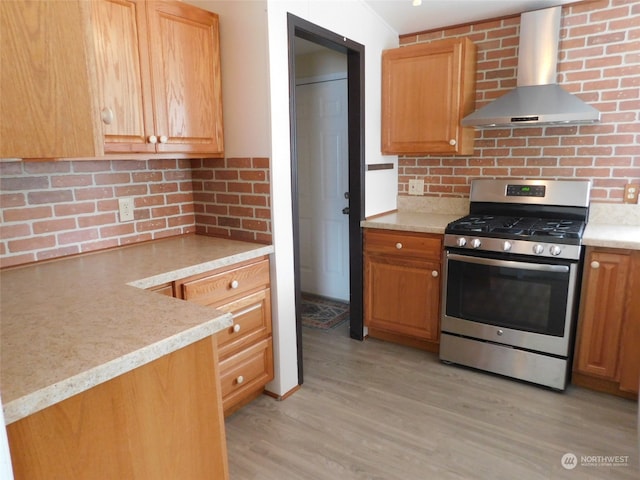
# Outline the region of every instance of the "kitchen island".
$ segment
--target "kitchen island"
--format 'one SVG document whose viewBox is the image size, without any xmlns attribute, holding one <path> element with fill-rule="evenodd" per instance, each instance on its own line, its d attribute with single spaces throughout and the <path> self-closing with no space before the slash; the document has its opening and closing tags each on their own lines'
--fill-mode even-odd
<svg viewBox="0 0 640 480">
<path fill-rule="evenodd" d="M 105 438 L 131 440 L 130 448 L 117 447 L 126 456 L 137 459 L 135 441 L 148 442 L 144 436 L 131 430 L 156 425 L 175 426 L 176 420 L 193 421 L 193 425 L 181 425 L 190 437 L 195 429 L 206 430 L 208 420 L 221 431 L 220 459 L 224 458 L 226 472 L 226 456 L 215 346 L 210 336 L 232 323 L 232 315 L 144 290 L 170 281 L 269 254 L 273 247 L 193 235 L 166 239 L 5 270 L 0 273 L 1 313 L 1 353 L 0 386 L 10 443 L 14 455 L 24 448 L 19 438 L 34 432 L 32 423 L 48 415 L 69 427 L 72 437 L 86 440 L 105 437 L 99 430 L 116 423 L 126 425 L 124 436 L 112 435 Z M 137 461 L 121 462 L 118 472 L 145 471 Z M 186 374 L 193 382 L 193 392 L 202 392 L 212 398 L 196 398 L 181 380 Z M 172 433 L 159 427 L 150 438 L 170 437 Z M 157 461 L 169 451 L 145 456 L 149 464 Z M 50 432 L 50 443 L 58 442 L 59 425 Z M 205 414 L 205 423 L 190 415 L 191 410 Z M 25 455 L 27 462 L 33 463 L 39 451 Z M 84 441 L 75 445 L 85 450 L 90 442 Z M 162 416 L 177 415 L 167 423 Z M 135 400 L 135 405 L 130 408 L 128 399 Z M 204 431 L 204 436 L 195 438 L 213 438 Z M 150 411 L 148 419 L 140 412 Z M 98 404 L 104 411 L 95 412 Z M 51 424 L 50 417 L 43 424 Z M 156 445 L 170 445 L 165 441 Z"/>
</svg>

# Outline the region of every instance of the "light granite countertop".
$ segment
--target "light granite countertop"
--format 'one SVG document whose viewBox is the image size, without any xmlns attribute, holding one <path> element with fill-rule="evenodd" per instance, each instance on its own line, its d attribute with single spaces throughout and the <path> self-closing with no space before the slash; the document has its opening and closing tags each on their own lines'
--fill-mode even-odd
<svg viewBox="0 0 640 480">
<path fill-rule="evenodd" d="M 468 199 L 424 197 L 412 197 L 400 196 L 398 200 L 398 211 L 392 212 L 367 219 L 361 222 L 362 228 L 375 228 L 428 233 L 443 234 L 447 224 L 467 214 L 468 210 Z M 588 223 L 583 236 L 583 245 L 594 246 L 640 250 L 640 205 L 626 204 L 600 203 L 591 203 Z"/>
<path fill-rule="evenodd" d="M 6 424 L 11 423 L 208 336 L 232 324 L 231 316 L 213 309 L 144 290 L 153 286 L 272 253 L 272 246 L 193 235 L 187 235 L 0 271 L 0 360 L 0 387 Z"/>
<path fill-rule="evenodd" d="M 443 234 L 447 224 L 461 217 L 459 214 L 446 214 L 419 212 L 398 211 L 372 218 L 361 222 L 361 226 L 365 228 L 374 228 L 403 231 Z"/>
<path fill-rule="evenodd" d="M 585 229 L 582 241 L 583 245 L 614 248 L 640 250 L 640 225 L 636 226 L 632 225 L 621 225 L 593 224 L 589 223 Z"/>
</svg>

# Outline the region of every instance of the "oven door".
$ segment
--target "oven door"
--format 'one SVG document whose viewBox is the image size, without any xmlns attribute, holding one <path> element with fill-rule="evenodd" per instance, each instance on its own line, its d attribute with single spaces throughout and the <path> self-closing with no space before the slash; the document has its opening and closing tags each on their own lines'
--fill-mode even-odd
<svg viewBox="0 0 640 480">
<path fill-rule="evenodd" d="M 443 299 L 443 311 L 441 331 L 519 348 L 565 357 L 569 356 L 570 342 L 573 336 L 572 319 L 574 315 L 576 284 L 578 273 L 578 262 L 554 260 L 549 263 L 539 259 L 524 260 L 504 259 L 494 255 L 477 253 L 468 255 L 447 251 L 445 259 Z"/>
</svg>

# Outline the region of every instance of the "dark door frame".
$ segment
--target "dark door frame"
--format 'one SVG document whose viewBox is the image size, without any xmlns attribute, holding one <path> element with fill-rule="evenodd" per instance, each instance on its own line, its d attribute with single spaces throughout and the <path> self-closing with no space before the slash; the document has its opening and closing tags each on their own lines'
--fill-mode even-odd
<svg viewBox="0 0 640 480">
<path fill-rule="evenodd" d="M 363 264 L 362 253 L 363 241 L 360 223 L 364 216 L 364 80 L 364 46 L 289 13 L 287 17 L 288 28 L 289 82 L 290 103 L 289 107 L 290 123 L 292 202 L 294 246 L 294 260 L 296 319 L 296 331 L 298 366 L 298 384 L 303 384 L 303 362 L 301 310 L 300 259 L 298 214 L 299 210 L 298 201 L 296 125 L 295 58 L 295 37 L 301 38 L 347 55 L 348 95 L 348 134 L 349 215 L 350 301 L 350 338 L 363 340 Z"/>
</svg>

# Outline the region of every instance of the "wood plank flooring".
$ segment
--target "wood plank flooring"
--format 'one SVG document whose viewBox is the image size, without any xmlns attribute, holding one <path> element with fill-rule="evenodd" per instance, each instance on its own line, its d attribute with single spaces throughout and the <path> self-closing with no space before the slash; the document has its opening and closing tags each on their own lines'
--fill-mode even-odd
<svg viewBox="0 0 640 480">
<path fill-rule="evenodd" d="M 348 338 L 347 324 L 328 332 L 305 328 L 303 337 L 305 383 L 299 391 L 281 403 L 264 395 L 226 420 L 226 426 L 231 480 L 290 480 L 306 479 L 331 480 L 372 479 L 378 480 L 469 479 L 513 480 L 582 479 L 640 479 L 638 465 L 637 403 L 573 386 L 561 393 L 489 374 L 440 363 L 434 354 L 372 339 L 360 342 Z M 590 458 L 583 465 L 582 456 L 628 456 L 628 465 L 602 466 Z M 561 458 L 566 452 L 577 455 L 577 466 L 572 471 L 562 467 Z"/>
</svg>

